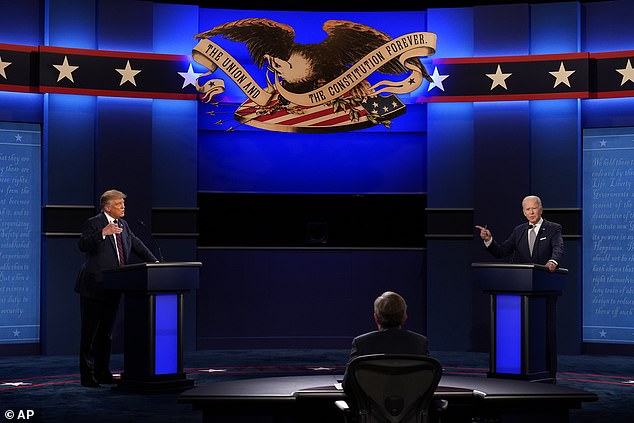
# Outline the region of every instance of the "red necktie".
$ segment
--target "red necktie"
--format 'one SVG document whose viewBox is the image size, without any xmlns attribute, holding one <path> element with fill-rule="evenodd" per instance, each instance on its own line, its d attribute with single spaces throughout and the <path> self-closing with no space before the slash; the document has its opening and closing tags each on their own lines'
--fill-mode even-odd
<svg viewBox="0 0 634 423">
<path fill-rule="evenodd" d="M 119 258 L 119 262 L 121 266 L 125 265 L 125 262 L 123 248 L 121 234 L 116 232 L 115 237 Z M 118 225 L 118 220 L 114 219 L 114 223 Z"/>
</svg>

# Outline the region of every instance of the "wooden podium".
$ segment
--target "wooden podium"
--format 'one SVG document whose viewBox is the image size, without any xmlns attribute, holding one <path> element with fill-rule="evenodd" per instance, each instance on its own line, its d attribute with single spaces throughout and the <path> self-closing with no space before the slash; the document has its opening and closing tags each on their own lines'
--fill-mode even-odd
<svg viewBox="0 0 634 423">
<path fill-rule="evenodd" d="M 138 392 L 159 392 L 184 390 L 193 386 L 195 381 L 187 379 L 183 369 L 183 352 L 182 345 L 183 323 L 183 293 L 198 287 L 199 271 L 202 264 L 198 262 L 164 262 L 160 263 L 141 263 L 124 266 L 104 272 L 104 285 L 106 289 L 119 291 L 124 294 L 124 371 L 117 383 L 117 389 Z"/>
<path fill-rule="evenodd" d="M 527 264 L 473 263 L 474 279 L 477 286 L 490 295 L 491 345 L 488 377 L 519 379 L 533 381 L 555 382 L 557 367 L 556 334 L 556 300 L 564 288 L 567 269 L 560 268 L 551 273 L 544 265 Z"/>
</svg>

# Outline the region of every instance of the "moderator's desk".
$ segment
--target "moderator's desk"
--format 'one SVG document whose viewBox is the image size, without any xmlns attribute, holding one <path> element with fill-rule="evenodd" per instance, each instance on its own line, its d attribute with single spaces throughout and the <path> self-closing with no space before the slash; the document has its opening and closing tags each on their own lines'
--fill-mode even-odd
<svg viewBox="0 0 634 423">
<path fill-rule="evenodd" d="M 191 404 L 193 408 L 202 410 L 204 422 L 246 421 L 253 422 L 343 422 L 342 412 L 337 409 L 333 402 L 347 398 L 341 389 L 336 388 L 341 375 L 317 375 L 247 379 L 218 382 L 197 387 L 184 392 L 178 398 L 178 402 Z M 449 406 L 442 416 L 442 422 L 471 422 L 473 416 L 483 419 L 495 419 L 500 422 L 568 422 L 569 409 L 580 408 L 583 402 L 597 401 L 598 397 L 594 393 L 550 384 L 513 380 L 463 376 L 444 375 L 436 391 L 436 397 L 448 400 Z M 240 420 L 240 415 L 246 419 Z"/>
</svg>

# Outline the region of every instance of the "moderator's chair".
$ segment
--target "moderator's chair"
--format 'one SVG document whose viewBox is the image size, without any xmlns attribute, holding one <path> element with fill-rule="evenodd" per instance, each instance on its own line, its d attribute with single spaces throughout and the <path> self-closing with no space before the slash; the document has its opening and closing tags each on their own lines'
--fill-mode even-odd
<svg viewBox="0 0 634 423">
<path fill-rule="evenodd" d="M 430 411 L 435 414 L 447 406 L 447 401 L 434 401 L 434 393 L 442 374 L 442 367 L 439 361 L 427 356 L 394 354 L 375 354 L 357 357 L 350 362 L 347 368 L 344 389 L 350 404 L 344 401 L 337 401 L 336 405 L 343 411 L 345 421 L 363 423 L 427 423 L 431 421 Z"/>
</svg>

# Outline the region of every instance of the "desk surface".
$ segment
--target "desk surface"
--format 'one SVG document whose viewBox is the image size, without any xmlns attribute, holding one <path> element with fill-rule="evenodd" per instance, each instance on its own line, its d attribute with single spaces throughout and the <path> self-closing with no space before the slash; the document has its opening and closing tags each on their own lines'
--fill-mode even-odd
<svg viewBox="0 0 634 423">
<path fill-rule="evenodd" d="M 343 375 L 317 375 L 315 376 L 295 376 L 235 380 L 218 382 L 193 388 L 184 392 L 179 397 L 177 401 L 203 407 L 216 402 L 231 401 L 258 401 L 283 402 L 314 398 L 325 399 L 345 399 L 345 395 L 338 384 Z M 598 400 L 597 395 L 590 392 L 552 384 L 514 380 L 465 376 L 443 375 L 435 395 L 440 398 L 490 402 L 511 402 L 515 404 L 526 402 L 534 403 L 549 402 L 556 402 L 565 406 L 579 406 L 583 402 L 589 402 Z"/>
</svg>

